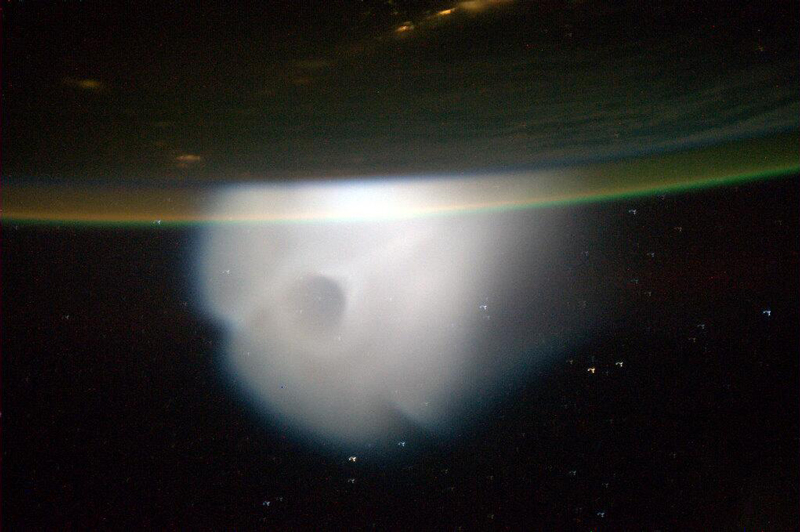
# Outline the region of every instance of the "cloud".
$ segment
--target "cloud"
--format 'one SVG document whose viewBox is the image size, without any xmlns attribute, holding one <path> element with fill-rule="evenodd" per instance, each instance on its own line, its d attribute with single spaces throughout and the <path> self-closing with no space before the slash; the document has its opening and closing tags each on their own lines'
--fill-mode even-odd
<svg viewBox="0 0 800 532">
<path fill-rule="evenodd" d="M 503 252 L 510 236 L 508 227 L 482 216 L 423 216 L 437 198 L 463 202 L 465 193 L 479 197 L 494 189 L 493 181 L 344 183 L 240 186 L 219 193 L 210 216 L 221 222 L 208 228 L 199 255 L 199 282 L 204 310 L 228 330 L 226 358 L 231 374 L 257 408 L 304 431 L 329 440 L 352 443 L 388 435 L 409 421 L 434 432 L 457 426 L 457 412 L 501 365 L 480 366 L 480 332 L 489 322 L 494 305 L 487 298 L 500 275 Z M 288 211 L 297 216 L 295 222 L 267 223 L 265 219 Z"/>
</svg>

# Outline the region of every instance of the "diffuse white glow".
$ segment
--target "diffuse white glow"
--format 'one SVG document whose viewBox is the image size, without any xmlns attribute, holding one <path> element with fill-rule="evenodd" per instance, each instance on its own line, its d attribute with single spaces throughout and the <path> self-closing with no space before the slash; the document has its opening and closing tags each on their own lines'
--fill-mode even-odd
<svg viewBox="0 0 800 532">
<path fill-rule="evenodd" d="M 468 394 L 481 373 L 475 362 L 478 324 L 486 317 L 483 302 L 491 291 L 506 243 L 502 227 L 495 227 L 485 215 L 415 217 L 406 215 L 438 194 L 440 200 L 449 188 L 453 197 L 474 189 L 474 183 L 450 181 L 445 183 L 321 184 L 240 187 L 221 192 L 213 217 L 220 218 L 261 215 L 273 209 L 293 209 L 298 212 L 337 212 L 339 219 L 299 223 L 221 224 L 208 228 L 200 265 L 206 310 L 229 326 L 230 338 L 227 350 L 231 368 L 254 399 L 271 413 L 317 435 L 343 441 L 357 441 L 388 434 L 399 417 L 433 429 L 450 422 L 451 409 Z"/>
</svg>

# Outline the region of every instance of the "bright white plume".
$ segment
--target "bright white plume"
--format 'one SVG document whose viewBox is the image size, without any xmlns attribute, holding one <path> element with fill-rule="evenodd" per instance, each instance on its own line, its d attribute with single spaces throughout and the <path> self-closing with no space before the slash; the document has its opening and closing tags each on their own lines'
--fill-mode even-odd
<svg viewBox="0 0 800 532">
<path fill-rule="evenodd" d="M 453 415 L 494 370 L 477 364 L 485 322 L 491 318 L 490 296 L 495 288 L 514 232 L 488 214 L 432 215 L 430 203 L 446 198 L 460 202 L 464 190 L 480 194 L 474 182 L 452 180 L 445 182 L 332 183 L 277 186 L 243 186 L 220 192 L 211 216 L 221 221 L 207 228 L 200 258 L 200 279 L 205 309 L 229 328 L 227 355 L 231 370 L 255 402 L 294 426 L 329 439 L 352 442 L 391 434 L 401 419 L 434 430 L 452 424 Z M 293 219 L 273 219 L 279 212 L 301 213 Z"/>
</svg>

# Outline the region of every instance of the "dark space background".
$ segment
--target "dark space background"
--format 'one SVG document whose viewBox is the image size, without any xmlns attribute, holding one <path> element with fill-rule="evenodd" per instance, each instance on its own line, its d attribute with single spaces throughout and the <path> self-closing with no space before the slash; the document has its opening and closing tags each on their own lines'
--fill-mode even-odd
<svg viewBox="0 0 800 532">
<path fill-rule="evenodd" d="M 346 451 L 314 445 L 258 418 L 232 392 L 220 369 L 222 333 L 195 315 L 186 264 L 196 238 L 190 229 L 101 229 L 3 224 L 2 419 L 2 519 L 8 529 L 302 529 L 315 529 L 792 530 L 798 529 L 798 212 L 800 193 L 796 177 L 745 186 L 561 208 L 563 225 L 550 231 L 562 237 L 563 249 L 544 274 L 568 280 L 564 299 L 579 313 L 582 304 L 613 317 L 585 343 L 536 365 L 527 381 L 502 387 L 485 417 L 450 441 L 412 435 L 403 449 L 390 443 L 358 454 L 359 462 L 349 463 Z M 515 317 L 500 314 L 494 326 L 501 329 Z"/>
</svg>

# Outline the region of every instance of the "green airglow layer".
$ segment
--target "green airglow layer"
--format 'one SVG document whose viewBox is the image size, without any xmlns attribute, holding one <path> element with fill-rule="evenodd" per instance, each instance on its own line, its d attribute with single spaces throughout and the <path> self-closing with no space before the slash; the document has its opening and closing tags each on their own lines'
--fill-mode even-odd
<svg viewBox="0 0 800 532">
<path fill-rule="evenodd" d="M 507 173 L 495 172 L 485 177 L 487 181 L 513 184 L 506 195 L 483 195 L 479 186 L 469 194 L 463 194 L 465 177 L 441 177 L 437 188 L 439 196 L 405 207 L 394 217 L 411 218 L 485 212 L 500 212 L 625 200 L 650 196 L 685 193 L 718 187 L 733 186 L 780 178 L 796 178 L 800 173 L 799 134 L 789 133 L 775 136 L 653 156 L 544 171 Z M 3 186 L 3 224 L 67 225 L 81 227 L 114 226 L 158 228 L 218 224 L 271 224 L 360 221 L 341 210 L 298 209 L 281 205 L 280 201 L 256 213 L 241 214 L 221 212 L 216 206 L 216 197 L 228 185 L 220 184 L 204 189 L 196 187 L 127 187 L 123 184 L 110 187 L 92 187 L 84 185 L 48 184 Z M 382 180 L 376 177 L 345 181 L 349 187 Z M 396 186 L 403 187 L 404 179 L 392 178 Z M 484 176 L 473 175 L 470 179 L 480 183 Z M 270 184 L 273 190 L 279 190 L 282 185 Z M 411 181 L 421 182 L 415 176 Z M 246 186 L 259 186 L 258 182 Z"/>
</svg>

